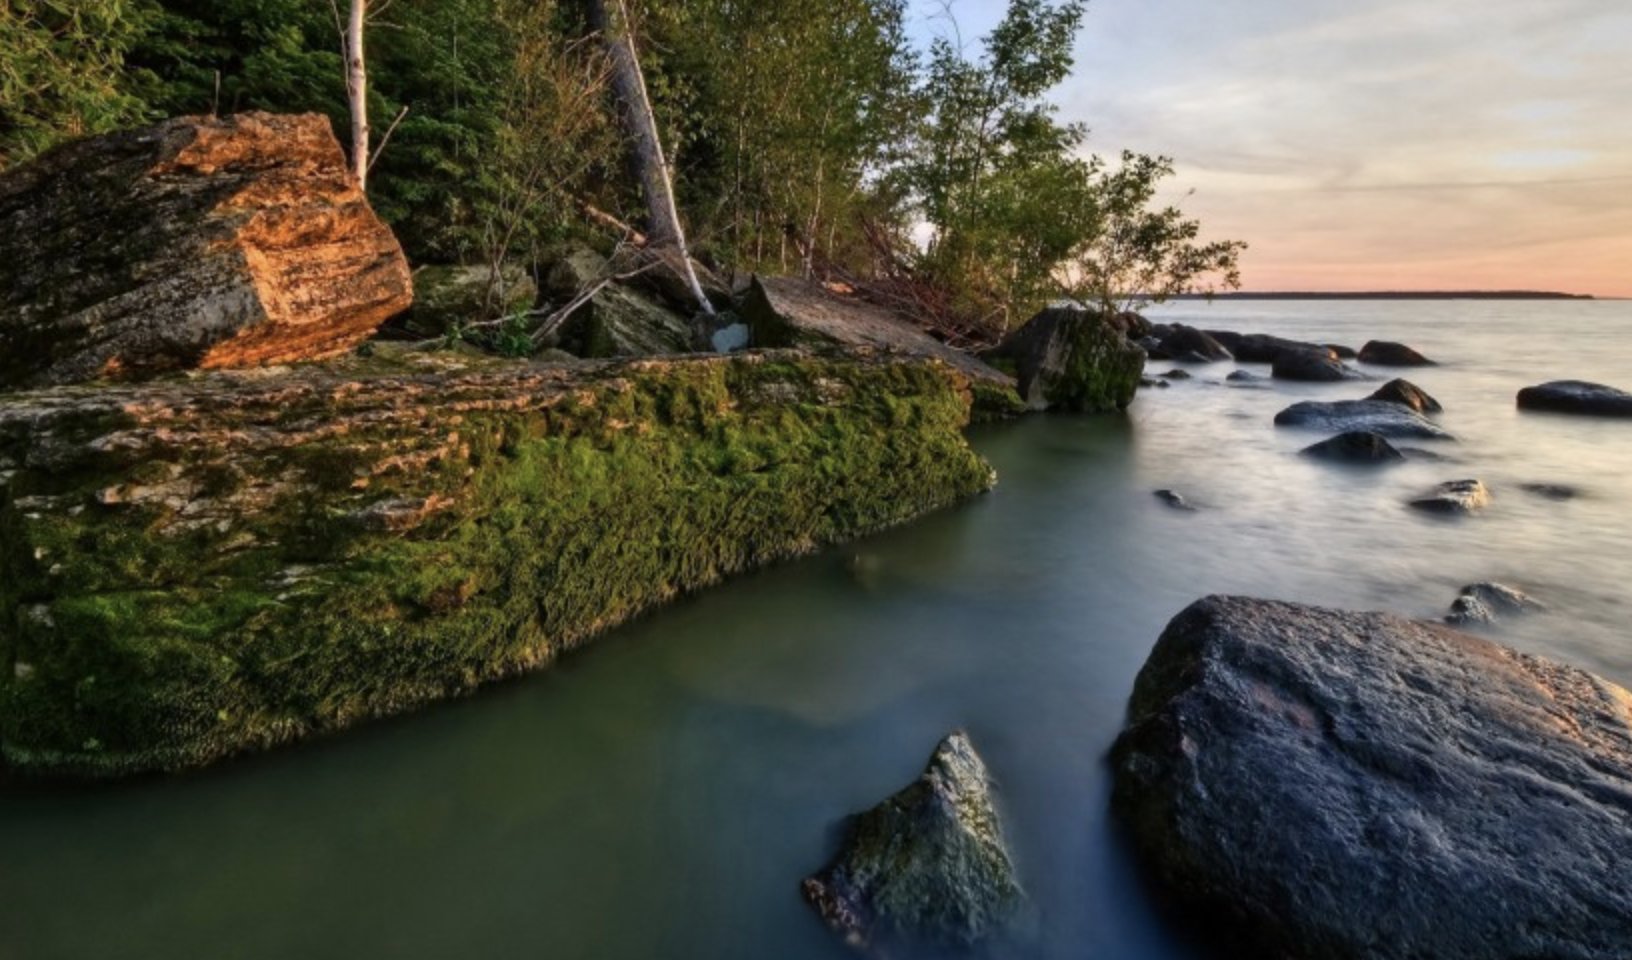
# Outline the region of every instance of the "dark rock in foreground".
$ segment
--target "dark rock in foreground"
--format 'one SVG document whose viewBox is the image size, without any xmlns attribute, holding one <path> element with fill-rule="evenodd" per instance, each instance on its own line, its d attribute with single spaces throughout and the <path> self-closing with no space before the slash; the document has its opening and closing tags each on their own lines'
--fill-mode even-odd
<svg viewBox="0 0 1632 960">
<path fill-rule="evenodd" d="M 1021 399 L 1031 410 L 1057 409 L 1072 412 L 1109 412 L 1126 408 L 1135 396 L 1146 358 L 1143 350 L 1120 334 L 1115 326 L 1099 314 L 1077 308 L 1062 307 L 1043 310 L 988 355 L 1013 360 Z"/>
<path fill-rule="evenodd" d="M 1441 625 L 1244 598 L 1209 597 L 1171 621 L 1136 681 L 1127 728 L 1114 748 L 1114 807 L 1154 879 L 1185 906 L 1223 921 L 1219 955 L 1362 960 L 1621 960 L 1632 955 L 1632 889 L 1623 876 L 1632 844 L 1632 693 L 1577 669 L 1521 654 Z"/>
<path fill-rule="evenodd" d="M 1345 365 L 1328 351 L 1296 350 L 1284 350 L 1275 357 L 1272 368 L 1272 375 L 1275 379 L 1309 382 L 1334 382 L 1364 378 L 1363 374 Z"/>
<path fill-rule="evenodd" d="M 1397 342 L 1381 341 L 1369 341 L 1360 350 L 1358 356 L 1360 362 L 1378 366 L 1411 367 L 1436 365 L 1434 361 L 1427 358 L 1409 346 Z"/>
<path fill-rule="evenodd" d="M 1482 582 L 1463 587 L 1445 618 L 1446 622 L 1455 625 L 1483 625 L 1494 624 L 1505 616 L 1545 610 L 1545 605 L 1519 590 L 1499 583 Z"/>
<path fill-rule="evenodd" d="M 1471 514 L 1488 506 L 1492 498 L 1487 487 L 1476 478 L 1442 483 L 1427 495 L 1409 501 L 1410 507 L 1428 512 L 1450 514 Z"/>
<path fill-rule="evenodd" d="M 1414 384 L 1404 379 L 1396 379 L 1387 383 L 1372 394 L 1368 399 L 1373 400 L 1401 404 L 1419 413 L 1443 413 L 1443 407 L 1437 400 Z"/>
<path fill-rule="evenodd" d="M 832 865 L 803 882 L 803 895 L 829 925 L 852 946 L 864 949 L 895 940 L 950 947 L 972 945 L 1002 930 L 1025 898 L 1003 838 L 986 768 L 965 734 L 958 731 L 941 742 L 921 778 L 876 807 L 851 819 L 842 851 Z"/>
<path fill-rule="evenodd" d="M 1329 402 L 1305 401 L 1293 405 L 1277 414 L 1274 423 L 1279 426 L 1306 427 L 1332 432 L 1367 431 L 1393 438 L 1452 439 L 1451 435 L 1421 415 L 1401 404 L 1368 399 Z"/>
<path fill-rule="evenodd" d="M 344 154 L 325 116 L 248 113 L 226 117 L 181 117 L 147 128 L 75 141 L 0 174 L 0 388 L 44 386 L 104 377 L 134 379 L 177 370 L 256 366 L 333 357 L 348 352 L 412 302 L 409 268 L 390 229 L 376 216 L 348 172 Z"/>
<path fill-rule="evenodd" d="M 1302 455 L 1317 459 L 1354 463 L 1382 463 L 1403 461 L 1406 457 L 1380 434 L 1367 431 L 1350 431 L 1303 449 Z"/>
<path fill-rule="evenodd" d="M 1555 381 L 1522 389 L 1517 396 L 1517 406 L 1522 409 L 1607 417 L 1632 417 L 1632 394 L 1604 385 L 1581 381 Z"/>
</svg>

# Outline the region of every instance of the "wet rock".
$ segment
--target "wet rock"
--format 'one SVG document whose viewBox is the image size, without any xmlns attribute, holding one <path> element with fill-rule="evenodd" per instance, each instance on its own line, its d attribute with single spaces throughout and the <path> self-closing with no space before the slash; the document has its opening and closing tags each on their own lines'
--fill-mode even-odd
<svg viewBox="0 0 1632 960">
<path fill-rule="evenodd" d="M 1349 431 L 1301 450 L 1302 455 L 1317 459 L 1354 463 L 1382 463 L 1403 461 L 1406 457 L 1382 435 L 1368 431 Z"/>
<path fill-rule="evenodd" d="M 1155 497 L 1174 509 L 1187 512 L 1193 512 L 1198 509 L 1178 492 L 1170 489 L 1160 489 L 1153 492 Z"/>
<path fill-rule="evenodd" d="M 1231 360 L 1233 355 L 1211 335 L 1196 328 L 1184 325 L 1173 325 L 1170 330 L 1161 340 L 1162 349 L 1174 358 L 1185 358 L 1187 362 L 1206 363 Z"/>
<path fill-rule="evenodd" d="M 1328 351 L 1320 352 L 1309 350 L 1283 350 L 1276 355 L 1273 363 L 1272 374 L 1275 379 L 1308 382 L 1334 382 L 1364 378 L 1363 374 L 1345 365 Z"/>
<path fill-rule="evenodd" d="M 1246 384 L 1266 384 L 1270 382 L 1270 378 L 1245 370 L 1235 370 L 1225 378 L 1227 383 Z"/>
<path fill-rule="evenodd" d="M 965 733 L 957 732 L 942 741 L 919 779 L 875 808 L 851 818 L 842 851 L 831 865 L 803 882 L 804 896 L 826 923 L 854 947 L 868 950 L 897 941 L 946 947 L 967 947 L 1002 931 L 1023 903 L 1024 895 L 1005 844 L 986 769 Z"/>
<path fill-rule="evenodd" d="M 1325 345 L 1288 339 L 1264 334 L 1243 334 L 1212 330 L 1207 332 L 1228 349 L 1238 361 L 1253 363 L 1273 363 L 1284 352 L 1309 352 L 1326 355 L 1335 360 L 1339 359 L 1336 353 Z"/>
<path fill-rule="evenodd" d="M 1564 484 L 1548 483 L 1526 483 L 1520 485 L 1520 489 L 1530 494 L 1554 501 L 1566 501 L 1575 499 L 1581 495 L 1580 490 L 1576 487 Z"/>
<path fill-rule="evenodd" d="M 1353 360 L 1358 358 L 1358 352 L 1353 348 L 1337 344 L 1322 344 L 1325 348 L 1330 350 L 1338 358 L 1344 360 Z"/>
<path fill-rule="evenodd" d="M 1209 597 L 1172 620 L 1136 680 L 1126 728 L 1113 750 L 1113 806 L 1156 883 L 1193 913 L 1222 922 L 1213 937 L 1220 956 L 1467 960 L 1618 960 L 1632 955 L 1632 888 L 1623 881 L 1627 851 L 1632 849 L 1632 693 L 1578 669 L 1518 653 L 1442 625 L 1245 598 Z"/>
<path fill-rule="evenodd" d="M 155 126 L 72 142 L 0 174 L 0 389 L 61 384 L 102 377 L 137 378 L 175 370 L 269 365 L 337 356 L 350 351 L 413 301 L 409 270 L 397 241 L 355 185 L 326 116 L 247 113 L 220 118 L 182 117 Z"/>
<path fill-rule="evenodd" d="M 1163 348 L 1161 340 L 1154 336 L 1146 336 L 1135 341 L 1145 352 L 1149 359 L 1158 360 L 1171 360 L 1172 356 Z"/>
<path fill-rule="evenodd" d="M 1446 622 L 1453 625 L 1490 625 L 1507 616 L 1546 610 L 1543 604 L 1519 590 L 1499 583 L 1483 582 L 1463 587 L 1445 618 Z"/>
<path fill-rule="evenodd" d="M 1517 404 L 1520 409 L 1609 417 L 1632 417 L 1632 394 L 1615 388 L 1590 382 L 1569 380 L 1552 382 L 1525 388 L 1518 393 Z"/>
<path fill-rule="evenodd" d="M 1144 351 L 1124 337 L 1099 314 L 1075 308 L 1050 308 L 1039 313 L 988 355 L 1014 361 L 1021 399 L 1033 410 L 1054 409 L 1076 412 L 1108 412 L 1125 408 L 1132 400 L 1146 361 Z"/>
<path fill-rule="evenodd" d="M 1293 405 L 1277 414 L 1274 421 L 1277 426 L 1302 427 L 1317 429 L 1328 432 L 1368 431 L 1392 438 L 1453 439 L 1451 435 L 1415 411 L 1401 404 L 1367 399 L 1325 402 L 1305 401 Z"/>
<path fill-rule="evenodd" d="M 1360 362 L 1378 366 L 1408 367 L 1423 366 L 1432 366 L 1436 364 L 1407 345 L 1395 342 L 1374 340 L 1367 343 L 1360 349 L 1358 357 Z"/>
<path fill-rule="evenodd" d="M 1192 375 L 1188 371 L 1181 369 L 1173 369 L 1160 374 L 1159 377 L 1165 380 L 1172 381 L 1179 381 L 1192 379 Z"/>
<path fill-rule="evenodd" d="M 1147 377 L 1141 377 L 1139 383 L 1140 388 L 1158 388 L 1165 389 L 1170 387 L 1171 383 L 1165 380 L 1161 380 Z"/>
<path fill-rule="evenodd" d="M 1409 506 L 1423 511 L 1448 514 L 1471 514 L 1488 506 L 1491 501 L 1490 491 L 1481 481 L 1474 479 L 1445 482 L 1426 495 L 1410 501 Z"/>
<path fill-rule="evenodd" d="M 1443 411 L 1441 404 L 1420 388 L 1405 379 L 1396 379 L 1389 382 L 1371 395 L 1368 399 L 1404 405 L 1419 413 L 1438 413 Z"/>
</svg>

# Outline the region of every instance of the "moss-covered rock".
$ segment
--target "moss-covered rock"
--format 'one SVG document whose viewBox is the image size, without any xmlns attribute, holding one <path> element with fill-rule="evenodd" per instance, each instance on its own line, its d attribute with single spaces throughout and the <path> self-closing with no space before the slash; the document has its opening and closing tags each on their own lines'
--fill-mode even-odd
<svg viewBox="0 0 1632 960">
<path fill-rule="evenodd" d="M 21 393 L 0 400 L 0 748 L 15 767 L 96 775 L 183 767 L 320 733 L 466 691 L 485 681 L 536 666 L 637 613 L 737 572 L 901 522 L 986 489 L 991 470 L 962 440 L 970 400 L 963 377 L 935 363 L 771 353 L 661 361 L 555 364 L 429 357 L 408 370 L 384 355 L 322 368 L 204 376 L 186 381 Z"/>
<path fill-rule="evenodd" d="M 1077 308 L 1061 307 L 1044 310 L 1009 337 L 991 356 L 1012 362 L 1017 373 L 1019 394 L 1028 408 L 1035 410 L 1055 409 L 1073 412 L 1110 412 L 1128 407 L 1136 393 L 1146 357 L 1142 349 L 1128 340 L 1117 326 L 1099 314 Z"/>
<path fill-rule="evenodd" d="M 429 265 L 416 269 L 413 274 L 414 305 L 399 321 L 403 328 L 418 336 L 439 337 L 462 325 L 520 313 L 533 307 L 538 295 L 537 286 L 524 270 L 511 264 L 502 268 L 496 278 L 492 266 Z"/>
</svg>

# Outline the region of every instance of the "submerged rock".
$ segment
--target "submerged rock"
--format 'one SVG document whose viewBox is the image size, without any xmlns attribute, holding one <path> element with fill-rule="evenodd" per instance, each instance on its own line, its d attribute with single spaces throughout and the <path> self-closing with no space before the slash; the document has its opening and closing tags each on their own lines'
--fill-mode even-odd
<svg viewBox="0 0 1632 960">
<path fill-rule="evenodd" d="M 1364 375 L 1344 364 L 1328 351 L 1294 350 L 1283 350 L 1275 356 L 1272 368 L 1272 376 L 1277 379 L 1308 382 L 1334 382 L 1347 380 L 1364 379 Z"/>
<path fill-rule="evenodd" d="M 1056 409 L 1074 412 L 1108 412 L 1125 408 L 1132 401 L 1143 370 L 1146 355 L 1099 314 L 1077 308 L 1061 307 L 1042 310 L 989 355 L 1012 360 L 1015 366 L 1021 399 L 1033 410 Z"/>
<path fill-rule="evenodd" d="M 1411 500 L 1408 504 L 1414 508 L 1429 512 L 1453 514 L 1469 514 L 1485 508 L 1491 501 L 1491 495 L 1487 487 L 1477 479 L 1443 482 L 1427 495 Z"/>
<path fill-rule="evenodd" d="M 1583 671 L 1509 650 L 1451 628 L 1372 613 L 1350 613 L 1246 598 L 1209 597 L 1171 621 L 1135 682 L 1127 727 L 1113 749 L 1114 808 L 1155 881 L 1183 905 L 1223 924 L 1211 937 L 1221 955 L 1386 960 L 1531 960 L 1539 957 L 1613 960 L 1632 956 L 1632 887 L 1624 882 L 1624 864 L 1632 843 L 1632 693 Z"/>
<path fill-rule="evenodd" d="M 1419 413 L 1439 413 L 1444 411 L 1442 405 L 1419 387 L 1404 379 L 1396 379 L 1389 382 L 1372 394 L 1368 399 L 1378 401 L 1401 404 Z"/>
<path fill-rule="evenodd" d="M 1181 369 L 1173 369 L 1158 375 L 1160 378 L 1169 381 L 1179 381 L 1192 379 L 1192 375 L 1188 371 Z"/>
<path fill-rule="evenodd" d="M 8 763 L 31 771 L 105 775 L 184 767 L 341 728 L 471 690 L 482 683 L 538 666 L 643 611 L 738 573 L 906 521 L 990 488 L 993 474 L 961 435 L 969 416 L 968 380 L 940 363 L 859 354 L 819 356 L 790 351 L 623 362 L 532 363 L 380 351 L 375 357 L 280 371 L 211 374 L 176 382 L 57 389 L 0 396 L 0 724 L 0 749 Z M 33 665 L 27 678 L 9 670 L 13 659 Z M 49 617 L 19 619 L 25 604 Z"/>
<path fill-rule="evenodd" d="M 1154 496 L 1169 506 L 1177 510 L 1188 512 L 1193 512 L 1198 509 L 1178 492 L 1170 489 L 1160 489 L 1153 492 Z"/>
<path fill-rule="evenodd" d="M 1463 587 L 1444 620 L 1453 625 L 1485 625 L 1494 624 L 1505 616 L 1545 610 L 1545 606 L 1538 601 L 1519 590 L 1499 583 L 1483 582 Z"/>
<path fill-rule="evenodd" d="M 852 946 L 863 949 L 898 940 L 947 947 L 971 946 L 1001 931 L 1025 901 L 991 795 L 990 777 L 965 733 L 956 732 L 941 742 L 919 779 L 878 806 L 850 819 L 842 851 L 831 865 L 803 882 L 803 895 L 824 920 Z"/>
<path fill-rule="evenodd" d="M 1405 455 L 1380 434 L 1368 431 L 1350 431 L 1305 448 L 1301 451 L 1302 455 L 1317 459 L 1354 463 L 1379 463 L 1404 461 Z"/>
<path fill-rule="evenodd" d="M 1632 417 L 1632 394 L 1609 386 L 1582 381 L 1555 381 L 1522 389 L 1517 396 L 1517 406 L 1522 409 L 1607 417 Z"/>
<path fill-rule="evenodd" d="M 344 155 L 325 116 L 249 113 L 220 118 L 182 117 L 152 127 L 72 142 L 0 174 L 0 388 L 55 385 L 103 377 L 136 378 L 174 370 L 279 364 L 341 355 L 368 338 L 383 321 L 409 307 L 413 293 L 408 266 L 393 233 L 375 215 L 348 172 Z"/>
<path fill-rule="evenodd" d="M 1561 502 L 1575 499 L 1581 495 L 1581 491 L 1577 488 L 1568 484 L 1546 483 L 1526 483 L 1520 485 L 1520 489 L 1528 493 L 1547 499 Z"/>
<path fill-rule="evenodd" d="M 1246 384 L 1269 384 L 1270 378 L 1245 370 L 1237 370 L 1232 372 L 1225 378 L 1227 383 Z"/>
<path fill-rule="evenodd" d="M 1378 366 L 1410 367 L 1415 366 L 1432 366 L 1436 364 L 1410 347 L 1396 342 L 1374 340 L 1367 343 L 1360 349 L 1358 356 L 1360 362 Z"/>
<path fill-rule="evenodd" d="M 1304 427 L 1333 432 L 1366 431 L 1393 438 L 1453 439 L 1451 435 L 1410 408 L 1398 403 L 1368 399 L 1329 402 L 1305 401 L 1293 405 L 1278 413 L 1274 421 L 1277 426 Z"/>
</svg>

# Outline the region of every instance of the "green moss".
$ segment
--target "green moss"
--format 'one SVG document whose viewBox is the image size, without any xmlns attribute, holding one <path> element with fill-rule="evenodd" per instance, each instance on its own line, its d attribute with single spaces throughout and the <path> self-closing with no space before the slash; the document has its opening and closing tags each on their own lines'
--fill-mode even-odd
<svg viewBox="0 0 1632 960">
<path fill-rule="evenodd" d="M 389 427 L 344 432 L 286 451 L 288 473 L 302 482 L 221 522 L 185 523 L 168 506 L 89 505 L 96 481 L 52 490 L 60 507 L 30 515 L 1 499 L 0 610 L 0 745 L 11 764 L 34 769 L 103 774 L 194 765 L 402 710 L 538 664 L 649 608 L 743 570 L 877 530 L 968 497 L 990 485 L 990 470 L 961 439 L 968 403 L 945 374 L 929 364 L 747 358 L 622 368 L 590 385 L 575 401 L 540 410 L 469 412 L 458 418 L 459 454 L 412 469 L 374 473 L 361 493 L 356 481 L 389 447 Z M 275 475 L 277 464 L 222 464 L 220 450 L 177 449 L 174 467 L 205 490 L 237 491 L 247 475 Z M 395 533 L 359 519 L 358 505 L 392 498 L 439 504 L 413 529 Z"/>
<path fill-rule="evenodd" d="M 991 381 L 975 379 L 971 381 L 972 401 L 972 421 L 977 422 L 989 422 L 1011 418 L 1026 413 L 1026 406 L 1014 386 Z"/>
<path fill-rule="evenodd" d="M 1134 398 L 1145 360 L 1144 352 L 1130 342 L 1112 325 L 1097 315 L 1085 311 L 1069 310 L 1065 320 L 1069 345 L 1064 355 L 1060 371 L 1050 379 L 1044 390 L 1051 409 L 1085 413 L 1109 412 L 1126 408 Z"/>
</svg>

